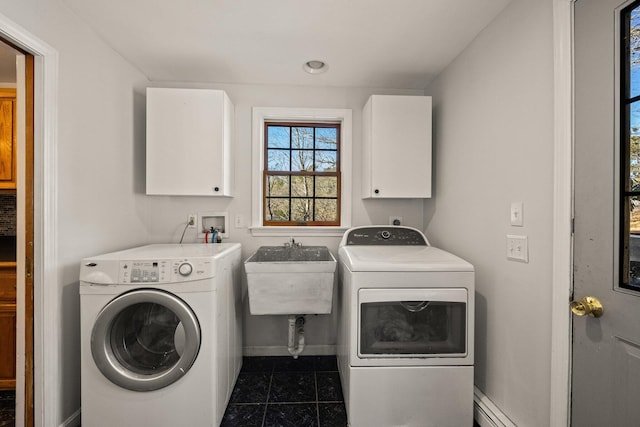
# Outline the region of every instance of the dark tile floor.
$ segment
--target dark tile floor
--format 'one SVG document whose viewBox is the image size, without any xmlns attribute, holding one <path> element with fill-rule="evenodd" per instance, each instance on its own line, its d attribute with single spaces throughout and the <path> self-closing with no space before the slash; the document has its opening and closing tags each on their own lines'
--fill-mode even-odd
<svg viewBox="0 0 640 427">
<path fill-rule="evenodd" d="M 6 427 L 15 425 L 15 391 L 0 391 L 0 427 Z"/>
<path fill-rule="evenodd" d="M 290 357 L 245 357 L 241 371 L 222 422 L 221 427 L 346 427 L 347 423 L 342 391 L 335 356 L 300 356 L 297 360 Z M 0 427 L 15 426 L 15 391 L 0 391 Z M 474 427 L 480 426 L 474 422 Z"/>
<path fill-rule="evenodd" d="M 229 402 L 221 427 L 347 427 L 346 414 L 335 356 L 301 356 L 297 359 L 282 357 L 244 357 L 243 366 Z"/>
</svg>

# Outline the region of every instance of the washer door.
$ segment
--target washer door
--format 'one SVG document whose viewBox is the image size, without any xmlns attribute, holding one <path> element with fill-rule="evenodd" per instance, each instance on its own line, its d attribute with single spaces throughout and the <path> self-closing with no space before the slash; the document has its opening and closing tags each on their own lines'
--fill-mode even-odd
<svg viewBox="0 0 640 427">
<path fill-rule="evenodd" d="M 181 299 L 169 293 L 151 289 L 138 289 L 119 296 L 107 304 L 98 315 L 92 331 L 91 346 L 93 358 L 99 370 L 112 382 L 124 388 L 135 391 L 152 391 L 168 386 L 183 377 L 194 363 L 200 349 L 201 335 L 199 322 L 190 307 Z"/>
</svg>

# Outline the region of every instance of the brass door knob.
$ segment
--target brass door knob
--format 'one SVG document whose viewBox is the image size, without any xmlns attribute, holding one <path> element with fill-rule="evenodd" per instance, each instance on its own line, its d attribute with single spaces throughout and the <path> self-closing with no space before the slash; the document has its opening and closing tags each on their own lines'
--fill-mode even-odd
<svg viewBox="0 0 640 427">
<path fill-rule="evenodd" d="M 578 316 L 583 316 L 587 315 L 598 318 L 603 315 L 603 307 L 600 301 L 596 298 L 592 296 L 586 296 L 579 301 L 573 301 L 570 303 L 570 307 L 573 313 Z"/>
</svg>

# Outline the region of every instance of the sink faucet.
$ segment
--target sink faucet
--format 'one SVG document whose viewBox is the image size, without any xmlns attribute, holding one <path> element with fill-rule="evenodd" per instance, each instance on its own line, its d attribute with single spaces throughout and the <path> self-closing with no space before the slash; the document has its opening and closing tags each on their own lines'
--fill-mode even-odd
<svg viewBox="0 0 640 427">
<path fill-rule="evenodd" d="M 301 243 L 296 243 L 294 238 L 292 237 L 290 237 L 289 241 L 284 244 L 285 247 L 289 247 L 293 248 L 296 247 L 300 247 L 302 246 Z"/>
</svg>

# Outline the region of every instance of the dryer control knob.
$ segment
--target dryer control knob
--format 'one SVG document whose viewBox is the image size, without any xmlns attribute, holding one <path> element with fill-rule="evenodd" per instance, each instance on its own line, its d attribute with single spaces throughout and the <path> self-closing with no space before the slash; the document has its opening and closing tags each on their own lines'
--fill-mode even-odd
<svg viewBox="0 0 640 427">
<path fill-rule="evenodd" d="M 178 271 L 181 276 L 188 276 L 192 273 L 193 269 L 193 266 L 189 263 L 184 263 L 180 264 L 178 268 Z"/>
</svg>

